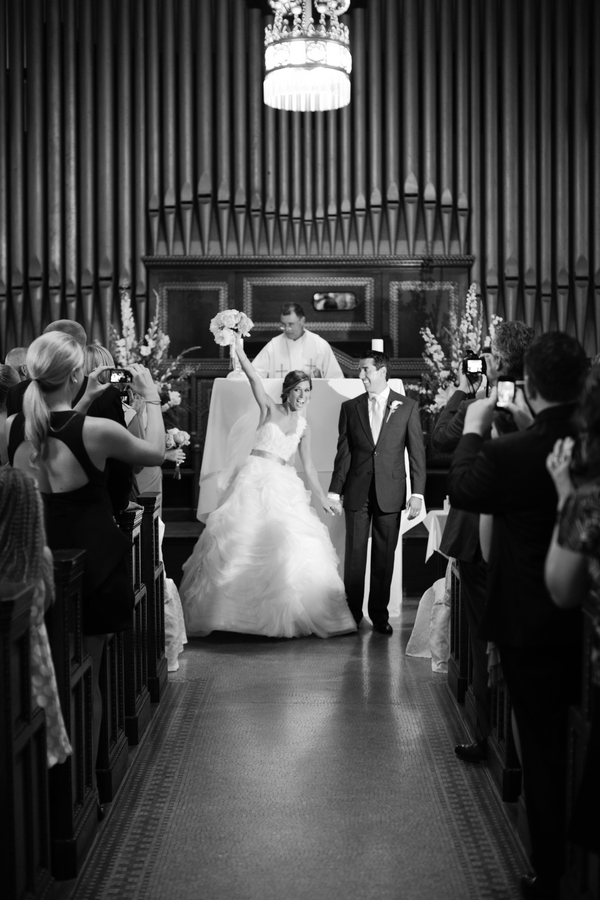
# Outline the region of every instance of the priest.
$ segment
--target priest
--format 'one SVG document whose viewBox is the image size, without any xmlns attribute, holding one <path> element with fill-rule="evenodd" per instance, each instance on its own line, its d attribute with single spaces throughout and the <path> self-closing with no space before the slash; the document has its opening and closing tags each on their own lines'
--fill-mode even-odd
<svg viewBox="0 0 600 900">
<path fill-rule="evenodd" d="M 283 378 L 290 370 L 303 370 L 313 378 L 323 378 L 332 379 L 345 377 L 328 342 L 313 332 L 306 330 L 304 309 L 298 304 L 289 302 L 282 307 L 280 318 L 280 326 L 283 333 L 272 339 L 257 355 L 253 361 L 253 366 L 262 378 Z"/>
</svg>

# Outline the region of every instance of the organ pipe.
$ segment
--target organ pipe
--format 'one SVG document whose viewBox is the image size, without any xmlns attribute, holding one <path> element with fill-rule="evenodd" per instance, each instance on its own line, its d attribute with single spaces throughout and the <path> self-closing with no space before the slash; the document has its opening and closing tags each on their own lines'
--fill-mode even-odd
<svg viewBox="0 0 600 900">
<path fill-rule="evenodd" d="M 118 318 L 118 285 L 131 283 L 139 328 L 146 328 L 150 306 L 144 256 L 263 256 L 282 260 L 297 255 L 362 257 L 401 256 L 416 260 L 474 257 L 471 278 L 477 282 L 487 315 L 523 318 L 539 331 L 559 327 L 583 339 L 590 354 L 597 352 L 600 334 L 600 64 L 596 51 L 600 38 L 600 12 L 592 0 L 355 0 L 343 20 L 349 25 L 354 63 L 351 106 L 335 112 L 293 115 L 265 107 L 262 100 L 264 26 L 273 19 L 256 0 L 0 0 L 0 117 L 8 126 L 0 147 L 0 348 L 28 342 L 53 318 L 63 314 L 81 320 L 92 339 L 108 340 L 108 326 Z"/>
</svg>

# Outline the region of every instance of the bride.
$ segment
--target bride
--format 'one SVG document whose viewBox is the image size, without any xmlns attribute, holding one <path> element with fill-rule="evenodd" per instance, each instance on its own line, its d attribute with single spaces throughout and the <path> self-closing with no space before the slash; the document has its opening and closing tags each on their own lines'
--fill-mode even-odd
<svg viewBox="0 0 600 900">
<path fill-rule="evenodd" d="M 298 449 L 312 490 L 329 514 L 335 510 L 321 488 L 310 452 L 310 429 L 303 414 L 310 399 L 311 380 L 303 371 L 290 371 L 283 382 L 281 404 L 268 397 L 259 378 L 244 352 L 241 341 L 236 339 L 236 351 L 261 412 L 252 452 L 226 490 L 217 509 L 209 515 L 205 529 L 185 565 L 180 590 L 188 635 L 203 636 L 215 630 L 291 638 L 313 633 L 323 638 L 356 631 L 356 624 L 346 602 L 343 583 L 337 571 L 337 558 L 327 529 L 309 504 L 310 495 L 289 461 Z"/>
</svg>

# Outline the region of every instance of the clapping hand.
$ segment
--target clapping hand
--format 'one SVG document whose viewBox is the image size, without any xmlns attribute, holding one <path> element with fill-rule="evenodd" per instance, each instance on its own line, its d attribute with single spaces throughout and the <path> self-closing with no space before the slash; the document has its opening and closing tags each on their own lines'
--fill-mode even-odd
<svg viewBox="0 0 600 900">
<path fill-rule="evenodd" d="M 572 458 L 572 454 L 574 445 L 574 440 L 570 437 L 566 437 L 565 439 L 556 441 L 552 453 L 548 455 L 546 462 L 546 466 L 554 482 L 557 492 L 559 500 L 558 505 L 561 509 L 567 497 L 572 493 L 574 487 L 571 478 L 569 469 Z"/>
</svg>

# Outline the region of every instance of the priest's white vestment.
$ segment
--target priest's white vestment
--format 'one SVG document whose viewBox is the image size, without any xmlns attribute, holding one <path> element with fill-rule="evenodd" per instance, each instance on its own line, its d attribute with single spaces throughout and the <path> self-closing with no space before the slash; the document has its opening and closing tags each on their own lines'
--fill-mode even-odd
<svg viewBox="0 0 600 900">
<path fill-rule="evenodd" d="M 272 339 L 257 355 L 253 361 L 253 365 L 259 376 L 265 378 L 284 377 L 290 370 L 301 370 L 312 376 L 330 379 L 345 377 L 328 342 L 315 333 L 305 330 L 297 340 L 292 340 L 281 334 Z"/>
</svg>

